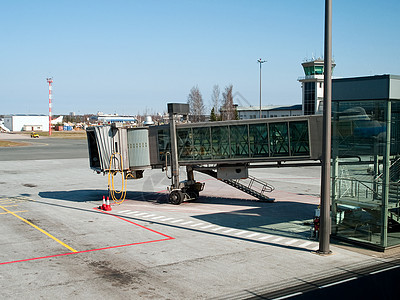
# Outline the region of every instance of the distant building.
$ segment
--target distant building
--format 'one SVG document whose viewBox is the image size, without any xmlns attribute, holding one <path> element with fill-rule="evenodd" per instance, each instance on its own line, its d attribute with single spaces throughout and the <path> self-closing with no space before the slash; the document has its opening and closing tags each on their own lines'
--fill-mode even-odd
<svg viewBox="0 0 400 300">
<path fill-rule="evenodd" d="M 95 122 L 105 124 L 109 124 L 117 122 L 128 123 L 132 124 L 136 124 L 137 123 L 137 119 L 135 117 L 131 116 L 120 116 L 116 114 L 114 115 L 102 114 L 100 113 L 95 116 L 92 116 L 90 119 Z"/>
<path fill-rule="evenodd" d="M 262 106 L 261 112 L 262 118 L 286 117 L 287 116 L 297 116 L 302 115 L 302 104 L 294 105 L 284 106 L 278 105 Z M 236 108 L 238 113 L 239 119 L 255 119 L 259 118 L 260 111 L 259 106 L 243 107 L 239 106 Z"/>
<path fill-rule="evenodd" d="M 49 131 L 49 115 L 36 115 L 18 114 L 13 115 L 6 115 L 4 118 L 4 126 L 11 131 Z"/>
</svg>

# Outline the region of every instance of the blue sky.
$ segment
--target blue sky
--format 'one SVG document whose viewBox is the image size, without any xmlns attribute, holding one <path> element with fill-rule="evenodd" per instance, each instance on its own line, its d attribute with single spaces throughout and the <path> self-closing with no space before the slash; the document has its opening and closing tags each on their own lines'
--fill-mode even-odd
<svg viewBox="0 0 400 300">
<path fill-rule="evenodd" d="M 303 75 L 301 64 L 304 59 L 323 56 L 324 0 L 282 0 L 176 1 L 100 1 L 39 1 L 2 0 L 0 4 L 0 114 L 21 113 L 48 113 L 48 88 L 45 77 L 53 76 L 53 114 L 66 114 L 73 111 L 78 114 L 102 112 L 125 114 L 166 111 L 166 102 L 186 102 L 190 89 L 197 84 L 202 94 L 205 104 L 209 106 L 213 84 L 219 84 L 221 91 L 229 84 L 233 85 L 234 92 L 239 92 L 253 105 L 259 104 L 259 57 L 267 60 L 262 69 L 263 104 L 301 104 L 301 88 L 297 78 Z M 375 1 L 367 0 L 333 0 L 333 55 L 337 65 L 333 76 L 344 77 L 383 74 L 400 74 L 400 41 L 399 37 L 400 19 L 400 0 Z"/>
</svg>

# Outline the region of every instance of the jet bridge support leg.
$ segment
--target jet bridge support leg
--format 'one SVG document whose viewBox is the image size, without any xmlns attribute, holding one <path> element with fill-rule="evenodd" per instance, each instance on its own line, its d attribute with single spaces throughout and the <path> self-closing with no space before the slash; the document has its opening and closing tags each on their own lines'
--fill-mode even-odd
<svg viewBox="0 0 400 300">
<path fill-rule="evenodd" d="M 187 180 L 183 182 L 179 182 L 179 167 L 176 128 L 175 120 L 178 112 L 174 110 L 174 105 L 168 104 L 169 118 L 170 123 L 171 151 L 171 170 L 172 172 L 171 185 L 169 188 L 170 193 L 169 196 L 169 202 L 176 205 L 180 204 L 184 201 L 192 200 L 196 200 L 199 196 L 199 192 L 204 189 L 204 183 L 200 183 L 195 181 L 193 168 L 191 166 L 187 166 L 186 170 L 187 172 Z M 187 114 L 189 110 L 187 106 Z M 182 109 L 185 110 L 185 107 Z"/>
</svg>

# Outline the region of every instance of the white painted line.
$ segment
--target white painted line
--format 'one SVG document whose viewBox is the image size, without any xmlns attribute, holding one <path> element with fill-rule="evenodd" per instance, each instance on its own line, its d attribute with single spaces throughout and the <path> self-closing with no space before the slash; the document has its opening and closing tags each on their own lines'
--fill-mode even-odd
<svg viewBox="0 0 400 300">
<path fill-rule="evenodd" d="M 368 273 L 372 275 L 375 274 L 382 272 L 383 272 L 393 269 L 400 267 L 400 266 L 394 266 L 387 268 L 372 272 Z"/>
<path fill-rule="evenodd" d="M 118 213 L 126 213 L 131 211 L 129 210 L 125 210 L 121 211 L 116 212 Z"/>
<path fill-rule="evenodd" d="M 308 246 L 314 243 L 312 242 L 306 242 L 298 246 L 299 247 L 303 248 Z"/>
<path fill-rule="evenodd" d="M 160 221 L 167 221 L 175 219 L 173 218 L 163 218 L 165 219 L 160 219 Z"/>
<path fill-rule="evenodd" d="M 248 233 L 248 231 L 240 231 L 234 234 L 236 235 L 240 235 L 246 233 Z"/>
<path fill-rule="evenodd" d="M 229 229 L 225 231 L 222 232 L 224 233 L 228 233 L 236 230 L 237 229 Z"/>
<path fill-rule="evenodd" d="M 191 225 L 193 227 L 199 226 L 205 224 L 203 223 L 199 223 Z"/>
<path fill-rule="evenodd" d="M 186 225 L 194 222 L 192 221 L 188 221 L 184 223 L 179 224 L 182 225 Z"/>
<path fill-rule="evenodd" d="M 139 216 L 143 217 L 147 217 L 154 216 L 154 214 L 150 214 L 146 213 Z M 138 216 L 140 215 L 135 215 Z"/>
<path fill-rule="evenodd" d="M 265 235 L 267 236 L 260 237 L 259 240 L 263 240 L 274 237 L 270 235 Z"/>
<path fill-rule="evenodd" d="M 155 217 L 151 218 L 154 220 L 155 219 L 165 218 L 165 216 L 157 216 L 159 217 Z"/>
<path fill-rule="evenodd" d="M 319 245 L 310 249 L 313 251 L 317 251 L 319 249 Z"/>
<path fill-rule="evenodd" d="M 214 226 L 216 225 L 207 225 L 200 228 L 204 229 L 209 228 Z"/>
<path fill-rule="evenodd" d="M 126 213 L 128 215 L 135 214 L 139 213 L 137 211 L 134 211 Z"/>
<path fill-rule="evenodd" d="M 279 237 L 273 240 L 271 241 L 274 242 L 278 242 L 284 239 L 283 237 Z"/>
<path fill-rule="evenodd" d="M 146 215 L 149 213 L 136 213 L 135 216 L 141 216 Z"/>
<path fill-rule="evenodd" d="M 218 227 L 211 230 L 215 231 L 219 231 L 217 230 L 225 229 L 225 227 Z"/>
<path fill-rule="evenodd" d="M 293 239 L 285 243 L 286 245 L 290 245 L 297 242 L 299 240 L 295 239 Z"/>
<path fill-rule="evenodd" d="M 155 214 L 148 214 L 150 215 L 142 216 L 147 218 L 155 216 Z"/>
<path fill-rule="evenodd" d="M 247 238 L 250 238 L 258 235 L 261 233 L 255 233 L 248 235 Z"/>
<path fill-rule="evenodd" d="M 298 292 L 296 293 L 295 293 L 283 296 L 276 298 L 272 299 L 275 300 L 280 300 L 285 299 L 296 296 L 303 294 L 302 292 Z"/>
<path fill-rule="evenodd" d="M 319 287 L 320 289 L 332 286 L 346 282 L 359 278 L 357 277 L 353 277 L 339 281 L 324 285 Z"/>
<path fill-rule="evenodd" d="M 171 223 L 175 223 L 185 221 L 182 219 L 177 219 L 179 220 L 171 221 Z"/>
</svg>

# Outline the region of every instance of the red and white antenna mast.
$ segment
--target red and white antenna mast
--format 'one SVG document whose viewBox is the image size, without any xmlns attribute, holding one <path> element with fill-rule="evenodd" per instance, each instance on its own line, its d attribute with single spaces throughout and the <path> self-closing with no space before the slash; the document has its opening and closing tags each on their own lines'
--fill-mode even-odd
<svg viewBox="0 0 400 300">
<path fill-rule="evenodd" d="M 52 86 L 53 80 L 51 77 L 46 79 L 49 85 L 49 136 L 51 136 L 51 127 L 52 111 Z"/>
</svg>

